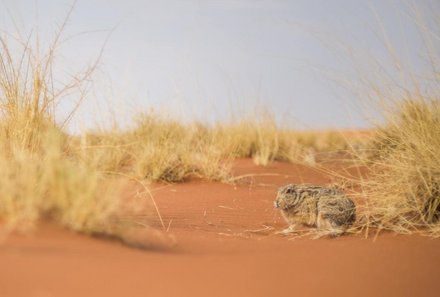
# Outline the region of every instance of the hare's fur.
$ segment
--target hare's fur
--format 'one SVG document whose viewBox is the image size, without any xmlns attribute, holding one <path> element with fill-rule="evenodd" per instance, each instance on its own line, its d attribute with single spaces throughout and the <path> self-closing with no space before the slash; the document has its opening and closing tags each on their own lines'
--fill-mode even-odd
<svg viewBox="0 0 440 297">
<path fill-rule="evenodd" d="M 303 184 L 298 185 L 294 184 L 289 184 L 279 189 L 274 205 L 281 210 L 282 214 L 289 226 L 289 227 L 280 233 L 286 234 L 295 232 L 295 228 L 299 225 L 304 225 L 318 228 L 321 235 L 328 235 L 335 236 L 343 234 L 353 223 L 356 218 L 356 210 L 354 202 L 341 191 L 339 189 L 315 185 Z"/>
</svg>

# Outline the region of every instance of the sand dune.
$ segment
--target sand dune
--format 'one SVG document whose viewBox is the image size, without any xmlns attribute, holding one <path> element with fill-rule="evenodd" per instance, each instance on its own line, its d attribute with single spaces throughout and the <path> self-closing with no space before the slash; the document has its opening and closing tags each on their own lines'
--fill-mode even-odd
<svg viewBox="0 0 440 297">
<path fill-rule="evenodd" d="M 440 241 L 418 236 L 382 234 L 375 240 L 351 236 L 313 240 L 306 238 L 293 238 L 275 235 L 274 231 L 286 227 L 279 213 L 273 209 L 272 204 L 276 188 L 288 182 L 302 182 L 325 183 L 329 182 L 328 176 L 314 169 L 303 166 L 276 162 L 266 167 L 257 167 L 249 160 L 240 160 L 234 168 L 235 176 L 248 176 L 238 185 L 231 185 L 198 181 L 173 185 L 155 184 L 152 191 L 159 208 L 168 233 L 176 237 L 176 245 L 160 250 L 140 250 L 127 247 L 115 241 L 98 239 L 73 233 L 49 224 L 42 224 L 36 233 L 30 236 L 12 235 L 0 246 L 0 296 L 232 296 L 436 296 L 440 286 L 435 277 L 435 269 L 440 260 Z M 157 229 L 162 230 L 160 222 L 152 211 L 145 214 Z"/>
</svg>

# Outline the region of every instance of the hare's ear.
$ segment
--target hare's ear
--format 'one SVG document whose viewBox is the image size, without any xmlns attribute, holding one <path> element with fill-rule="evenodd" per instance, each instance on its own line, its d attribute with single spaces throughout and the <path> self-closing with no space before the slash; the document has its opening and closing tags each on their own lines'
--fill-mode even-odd
<svg viewBox="0 0 440 297">
<path fill-rule="evenodd" d="M 277 190 L 278 193 L 280 193 L 286 190 L 290 185 L 284 185 L 286 186 L 279 187 Z"/>
</svg>

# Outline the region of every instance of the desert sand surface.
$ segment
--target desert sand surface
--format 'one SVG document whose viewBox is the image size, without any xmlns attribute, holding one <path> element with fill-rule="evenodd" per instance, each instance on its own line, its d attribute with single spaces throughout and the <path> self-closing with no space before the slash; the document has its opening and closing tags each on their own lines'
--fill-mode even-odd
<svg viewBox="0 0 440 297">
<path fill-rule="evenodd" d="M 333 181 L 324 172 L 305 166 L 275 162 L 267 167 L 254 166 L 251 160 L 238 160 L 234 167 L 234 175 L 243 177 L 236 185 L 198 181 L 176 184 L 157 184 L 150 187 L 166 228 L 161 227 L 160 221 L 154 212 L 146 212 L 145 216 L 154 227 L 172 235 L 177 242 L 173 247 L 141 250 L 128 247 L 116 241 L 99 239 L 71 232 L 47 223 L 42 223 L 34 233 L 27 235 L 12 234 L 0 244 L 0 297 L 30 296 L 34 297 L 67 296 L 438 296 L 440 288 L 436 273 L 440 258 L 440 240 L 417 236 L 396 235 L 382 232 L 376 239 L 351 236 L 317 239 L 285 237 L 274 233 L 286 227 L 279 213 L 273 207 L 276 190 L 279 186 L 292 182 L 299 183 L 303 182 L 325 184 Z"/>
</svg>

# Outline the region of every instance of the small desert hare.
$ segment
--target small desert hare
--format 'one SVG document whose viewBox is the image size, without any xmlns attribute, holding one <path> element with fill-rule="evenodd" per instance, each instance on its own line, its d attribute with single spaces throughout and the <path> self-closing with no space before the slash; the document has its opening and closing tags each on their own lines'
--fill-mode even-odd
<svg viewBox="0 0 440 297">
<path fill-rule="evenodd" d="M 318 237 L 325 235 L 337 236 L 342 234 L 352 225 L 356 218 L 356 210 L 354 202 L 349 198 L 339 189 L 307 184 L 289 184 L 279 189 L 274 205 L 275 207 L 280 209 L 289 227 L 278 233 L 286 234 L 295 232 L 295 228 L 299 225 L 314 226 L 319 230 Z"/>
</svg>

